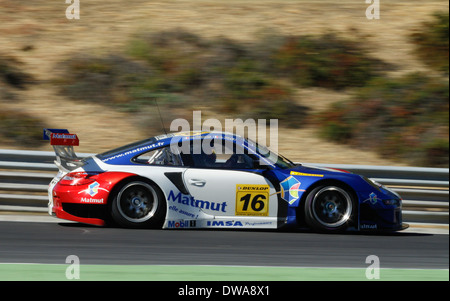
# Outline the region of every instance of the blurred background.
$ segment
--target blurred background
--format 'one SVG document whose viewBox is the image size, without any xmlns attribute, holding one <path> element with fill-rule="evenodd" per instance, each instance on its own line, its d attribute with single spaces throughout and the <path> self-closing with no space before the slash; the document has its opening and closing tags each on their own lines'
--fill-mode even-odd
<svg viewBox="0 0 450 301">
<path fill-rule="evenodd" d="M 249 0 L 212 1 L 208 0 L 170 1 L 80 0 L 80 19 L 66 19 L 66 1 L 30 0 L 0 0 L 0 149 L 52 150 L 42 139 L 42 128 L 67 128 L 80 137 L 80 145 L 75 151 L 97 153 L 137 140 L 163 133 L 154 98 L 158 103 L 167 129 L 175 118 L 192 119 L 192 110 L 202 110 L 202 119 L 216 118 L 222 121 L 226 118 L 279 119 L 278 151 L 294 161 L 316 163 L 408 166 L 449 167 L 449 2 L 439 0 L 381 1 L 380 19 L 369 20 L 366 16 L 367 5 L 364 0 L 331 1 Z"/>
</svg>

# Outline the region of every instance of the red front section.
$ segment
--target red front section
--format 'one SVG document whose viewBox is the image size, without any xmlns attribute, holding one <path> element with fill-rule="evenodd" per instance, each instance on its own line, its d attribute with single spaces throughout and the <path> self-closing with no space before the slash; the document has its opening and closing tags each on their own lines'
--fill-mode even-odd
<svg viewBox="0 0 450 301">
<path fill-rule="evenodd" d="M 130 176 L 135 176 L 135 174 L 123 172 L 110 172 L 94 173 L 77 172 L 70 173 L 62 178 L 55 186 L 52 191 L 53 201 L 53 205 L 52 212 L 59 218 L 89 224 L 97 225 L 101 226 L 105 225 L 104 215 L 108 214 L 106 205 L 110 194 L 113 188 L 117 183 Z"/>
</svg>

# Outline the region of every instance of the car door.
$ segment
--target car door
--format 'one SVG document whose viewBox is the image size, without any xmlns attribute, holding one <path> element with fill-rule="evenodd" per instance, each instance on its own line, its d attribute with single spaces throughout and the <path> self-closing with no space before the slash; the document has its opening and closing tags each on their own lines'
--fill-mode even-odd
<svg viewBox="0 0 450 301">
<path fill-rule="evenodd" d="M 215 155 L 214 160 L 210 159 L 201 159 L 200 156 L 210 156 L 203 153 L 191 156 L 191 166 L 184 171 L 183 178 L 185 186 L 193 198 L 192 203 L 199 208 L 205 213 L 216 218 L 227 218 L 234 217 L 233 221 L 250 222 L 257 220 L 263 222 L 273 222 L 276 226 L 277 208 L 277 198 L 276 191 L 272 184 L 262 174 L 262 170 L 253 169 L 252 159 L 248 158 L 246 154 L 239 154 L 229 151 L 222 154 Z M 227 225 L 222 222 L 220 225 Z M 230 165 L 229 162 L 235 163 Z"/>
<path fill-rule="evenodd" d="M 185 185 L 190 194 L 194 199 L 194 204 L 204 212 L 211 215 L 218 216 L 254 216 L 263 217 L 276 216 L 276 207 L 277 203 L 276 192 L 272 184 L 261 175 L 256 173 L 234 170 L 205 169 L 201 168 L 187 168 L 183 175 Z"/>
</svg>

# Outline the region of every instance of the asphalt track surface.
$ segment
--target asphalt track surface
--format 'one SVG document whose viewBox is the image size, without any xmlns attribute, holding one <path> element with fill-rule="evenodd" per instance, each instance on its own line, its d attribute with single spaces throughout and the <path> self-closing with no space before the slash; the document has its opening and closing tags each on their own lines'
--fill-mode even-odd
<svg viewBox="0 0 450 301">
<path fill-rule="evenodd" d="M 449 235 L 435 234 L 405 233 L 400 232 L 392 234 L 362 234 L 356 233 L 334 234 L 321 234 L 304 231 L 281 231 L 170 230 L 140 230 L 97 227 L 74 223 L 29 223 L 0 221 L 0 263 L 32 263 L 63 264 L 69 255 L 77 255 L 84 264 L 128 265 L 222 265 L 245 266 L 313 267 L 367 268 L 366 257 L 375 254 L 380 260 L 380 265 L 385 268 L 430 269 L 449 269 Z"/>
</svg>

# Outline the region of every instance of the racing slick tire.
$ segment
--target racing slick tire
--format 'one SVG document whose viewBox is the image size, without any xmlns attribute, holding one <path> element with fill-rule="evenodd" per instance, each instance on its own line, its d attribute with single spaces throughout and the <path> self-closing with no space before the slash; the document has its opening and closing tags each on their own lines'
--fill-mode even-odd
<svg viewBox="0 0 450 301">
<path fill-rule="evenodd" d="M 305 203 L 305 220 L 308 226 L 314 230 L 320 232 L 332 232 L 330 233 L 341 232 L 346 230 L 356 214 L 357 209 L 352 192 L 338 185 L 323 185 L 315 188 L 307 195 Z"/>
<path fill-rule="evenodd" d="M 161 228 L 164 221 L 166 210 L 166 203 L 162 193 L 158 187 L 143 181 L 136 180 L 134 181 L 126 182 L 120 186 L 112 201 L 111 213 L 113 221 L 122 227 L 131 228 Z"/>
</svg>

